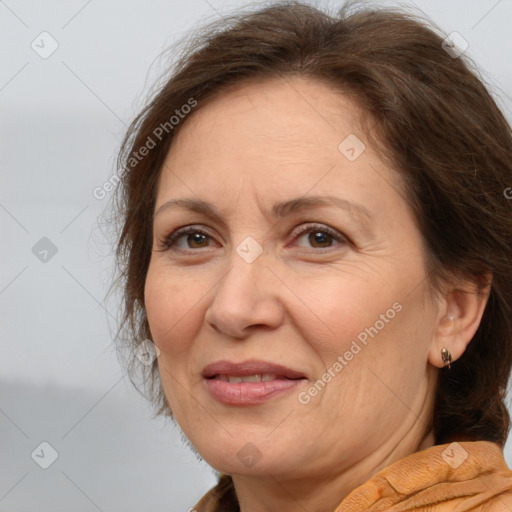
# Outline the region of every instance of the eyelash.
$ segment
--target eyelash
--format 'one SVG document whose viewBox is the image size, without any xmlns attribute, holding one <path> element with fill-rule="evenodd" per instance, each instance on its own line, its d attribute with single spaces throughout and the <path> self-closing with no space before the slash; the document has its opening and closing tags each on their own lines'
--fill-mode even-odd
<svg viewBox="0 0 512 512">
<path fill-rule="evenodd" d="M 182 236 L 197 233 L 213 238 L 208 232 L 201 228 L 196 226 L 186 226 L 188 227 L 181 228 L 169 234 L 160 241 L 161 250 L 163 251 L 170 250 L 195 252 L 199 249 L 173 249 L 177 240 Z M 333 237 L 334 240 L 343 244 L 347 244 L 351 242 L 347 237 L 335 230 L 324 225 L 314 224 L 308 224 L 301 227 L 294 235 L 294 240 L 310 232 L 320 232 L 325 233 Z M 330 246 L 323 248 L 311 248 L 314 252 L 318 252 L 324 249 L 330 249 L 335 246 Z"/>
</svg>

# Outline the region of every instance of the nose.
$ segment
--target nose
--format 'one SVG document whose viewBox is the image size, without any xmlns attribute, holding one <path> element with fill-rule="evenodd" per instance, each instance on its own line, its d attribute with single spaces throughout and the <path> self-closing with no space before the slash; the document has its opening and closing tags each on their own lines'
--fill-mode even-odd
<svg viewBox="0 0 512 512">
<path fill-rule="evenodd" d="M 256 329 L 276 329 L 282 324 L 284 314 L 283 305 L 276 292 L 279 288 L 279 281 L 268 267 L 268 263 L 263 255 L 250 264 L 245 261 L 233 250 L 230 267 L 214 288 L 213 292 L 214 296 L 205 314 L 205 321 L 211 328 L 232 338 L 243 339 L 252 333 Z"/>
</svg>

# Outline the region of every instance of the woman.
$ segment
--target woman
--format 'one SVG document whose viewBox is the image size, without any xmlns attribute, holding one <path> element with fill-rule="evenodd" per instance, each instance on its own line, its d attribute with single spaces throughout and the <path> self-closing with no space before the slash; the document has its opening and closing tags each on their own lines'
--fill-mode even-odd
<svg viewBox="0 0 512 512">
<path fill-rule="evenodd" d="M 122 228 L 117 249 L 124 283 L 125 325 L 130 336 L 129 354 L 154 343 L 157 357 L 146 367 L 132 357 L 131 371 L 150 369 L 145 378 L 160 413 L 170 413 L 200 456 L 221 474 L 219 483 L 193 508 L 197 511 L 454 511 L 512 511 L 512 475 L 501 454 L 510 423 L 504 400 L 512 359 L 511 305 L 512 301 L 512 204 L 505 191 L 512 185 L 512 142 L 510 126 L 451 38 L 445 39 L 423 21 L 403 12 L 350 5 L 333 17 L 301 3 L 286 2 L 232 18 L 199 35 L 175 67 L 173 73 L 129 129 L 120 155 Z"/>
</svg>

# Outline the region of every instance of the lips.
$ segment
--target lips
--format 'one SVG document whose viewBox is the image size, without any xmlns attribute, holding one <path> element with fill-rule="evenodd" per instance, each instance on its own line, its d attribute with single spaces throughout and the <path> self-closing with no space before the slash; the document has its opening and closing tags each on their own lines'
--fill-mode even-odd
<svg viewBox="0 0 512 512">
<path fill-rule="evenodd" d="M 217 379 L 224 381 L 233 383 L 246 382 L 263 382 L 272 381 L 278 379 L 278 375 L 265 373 L 264 374 L 244 375 L 243 376 L 222 374 L 213 376 L 212 378 Z"/>
<path fill-rule="evenodd" d="M 280 379 L 298 379 L 305 378 L 305 375 L 295 370 L 276 364 L 258 360 L 248 360 L 238 363 L 223 360 L 209 364 L 203 369 L 202 374 L 203 378 L 209 379 L 214 378 L 220 378 L 226 381 L 225 377 L 230 378 L 242 378 L 242 380 L 237 380 L 234 382 L 247 382 L 266 381 Z M 247 380 L 247 378 L 258 377 L 257 379 Z"/>
<path fill-rule="evenodd" d="M 207 365 L 201 373 L 211 397 L 225 405 L 236 406 L 244 406 L 261 404 L 275 397 L 293 389 L 307 381 L 307 379 L 303 373 L 280 365 L 257 360 L 248 360 L 238 363 L 227 361 L 220 361 Z"/>
</svg>

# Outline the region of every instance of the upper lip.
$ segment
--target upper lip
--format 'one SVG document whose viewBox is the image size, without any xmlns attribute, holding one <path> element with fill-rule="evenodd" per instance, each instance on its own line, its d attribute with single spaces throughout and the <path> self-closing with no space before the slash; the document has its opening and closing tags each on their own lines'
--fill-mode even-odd
<svg viewBox="0 0 512 512">
<path fill-rule="evenodd" d="M 201 373 L 203 378 L 210 378 L 217 375 L 240 376 L 245 376 L 259 374 L 270 374 L 291 379 L 296 379 L 305 378 L 305 374 L 278 364 L 254 359 L 237 362 L 223 360 L 208 364 Z"/>
</svg>

